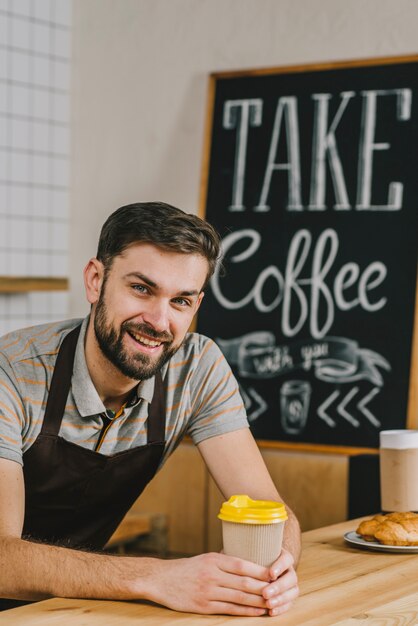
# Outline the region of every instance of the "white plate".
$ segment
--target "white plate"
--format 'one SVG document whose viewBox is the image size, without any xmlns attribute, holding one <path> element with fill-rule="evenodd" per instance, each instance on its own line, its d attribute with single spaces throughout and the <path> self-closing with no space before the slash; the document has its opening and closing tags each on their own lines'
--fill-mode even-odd
<svg viewBox="0 0 418 626">
<path fill-rule="evenodd" d="M 384 545 L 377 542 L 366 541 L 359 535 L 356 532 L 352 531 L 344 534 L 344 538 L 347 543 L 354 546 L 359 548 L 372 550 L 377 551 L 397 553 L 418 553 L 418 546 L 404 546 Z"/>
</svg>

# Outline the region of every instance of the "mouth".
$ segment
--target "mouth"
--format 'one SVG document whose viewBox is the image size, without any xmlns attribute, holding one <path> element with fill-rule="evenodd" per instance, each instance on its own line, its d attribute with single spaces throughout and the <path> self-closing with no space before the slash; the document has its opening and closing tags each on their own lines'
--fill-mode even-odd
<svg viewBox="0 0 418 626">
<path fill-rule="evenodd" d="M 138 344 L 150 350 L 154 350 L 162 346 L 164 342 L 156 340 L 138 333 L 131 331 L 127 331 L 128 335 Z"/>
</svg>

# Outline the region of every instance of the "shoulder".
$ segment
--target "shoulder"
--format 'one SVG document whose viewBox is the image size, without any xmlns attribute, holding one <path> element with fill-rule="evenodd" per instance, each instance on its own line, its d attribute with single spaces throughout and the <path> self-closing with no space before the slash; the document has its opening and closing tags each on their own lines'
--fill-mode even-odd
<svg viewBox="0 0 418 626">
<path fill-rule="evenodd" d="M 189 384 L 196 389 L 200 389 L 203 384 L 210 380 L 213 385 L 220 380 L 226 378 L 233 380 L 231 369 L 218 345 L 211 339 L 203 335 L 196 333 L 188 333 L 182 345 L 171 359 L 166 367 L 169 369 L 163 372 L 163 376 L 167 372 L 172 385 L 177 381 L 182 381 Z"/>
<path fill-rule="evenodd" d="M 14 331 L 5 335 L 0 338 L 0 358 L 2 362 L 6 361 L 12 365 L 28 359 L 35 359 L 45 357 L 56 354 L 64 336 L 82 321 L 78 319 L 73 319 L 28 327 Z"/>
<path fill-rule="evenodd" d="M 199 333 L 188 333 L 179 349 L 170 360 L 169 367 L 177 367 L 189 369 L 191 368 L 195 369 L 197 365 L 201 366 L 202 362 L 209 364 L 223 358 L 221 350 L 213 340 Z"/>
</svg>

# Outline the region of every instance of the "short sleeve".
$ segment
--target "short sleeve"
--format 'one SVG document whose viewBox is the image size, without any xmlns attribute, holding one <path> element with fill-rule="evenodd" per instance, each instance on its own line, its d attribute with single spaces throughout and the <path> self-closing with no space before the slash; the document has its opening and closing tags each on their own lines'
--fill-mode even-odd
<svg viewBox="0 0 418 626">
<path fill-rule="evenodd" d="M 204 336 L 200 336 L 201 341 L 199 348 L 198 363 L 195 369 L 191 386 L 192 413 L 189 422 L 187 431 L 196 445 L 208 438 L 243 428 L 249 427 L 242 398 L 239 392 L 238 384 L 225 358 L 216 343 Z"/>
<path fill-rule="evenodd" d="M 25 419 L 25 412 L 23 404 L 14 374 L 7 359 L 0 353 L 0 457 L 23 464 L 22 457 L 22 430 Z"/>
</svg>

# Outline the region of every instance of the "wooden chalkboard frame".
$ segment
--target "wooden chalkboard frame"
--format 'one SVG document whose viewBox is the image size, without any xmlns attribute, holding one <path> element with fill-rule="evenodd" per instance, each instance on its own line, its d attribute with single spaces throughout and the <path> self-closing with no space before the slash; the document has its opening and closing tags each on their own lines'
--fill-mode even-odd
<svg viewBox="0 0 418 626">
<path fill-rule="evenodd" d="M 203 155 L 201 171 L 200 186 L 199 215 L 205 218 L 210 168 L 210 160 L 212 141 L 216 88 L 218 81 L 227 78 L 251 77 L 312 72 L 318 71 L 380 66 L 408 63 L 418 63 L 418 55 L 383 57 L 298 65 L 214 72 L 209 75 L 203 149 Z M 418 277 L 417 277 L 414 318 L 411 348 L 411 353 L 407 415 L 405 427 L 414 429 L 418 428 Z M 359 447 L 269 440 L 257 439 L 260 447 L 302 452 L 313 452 L 329 454 L 355 455 L 362 454 L 378 454 L 378 448 Z"/>
</svg>

